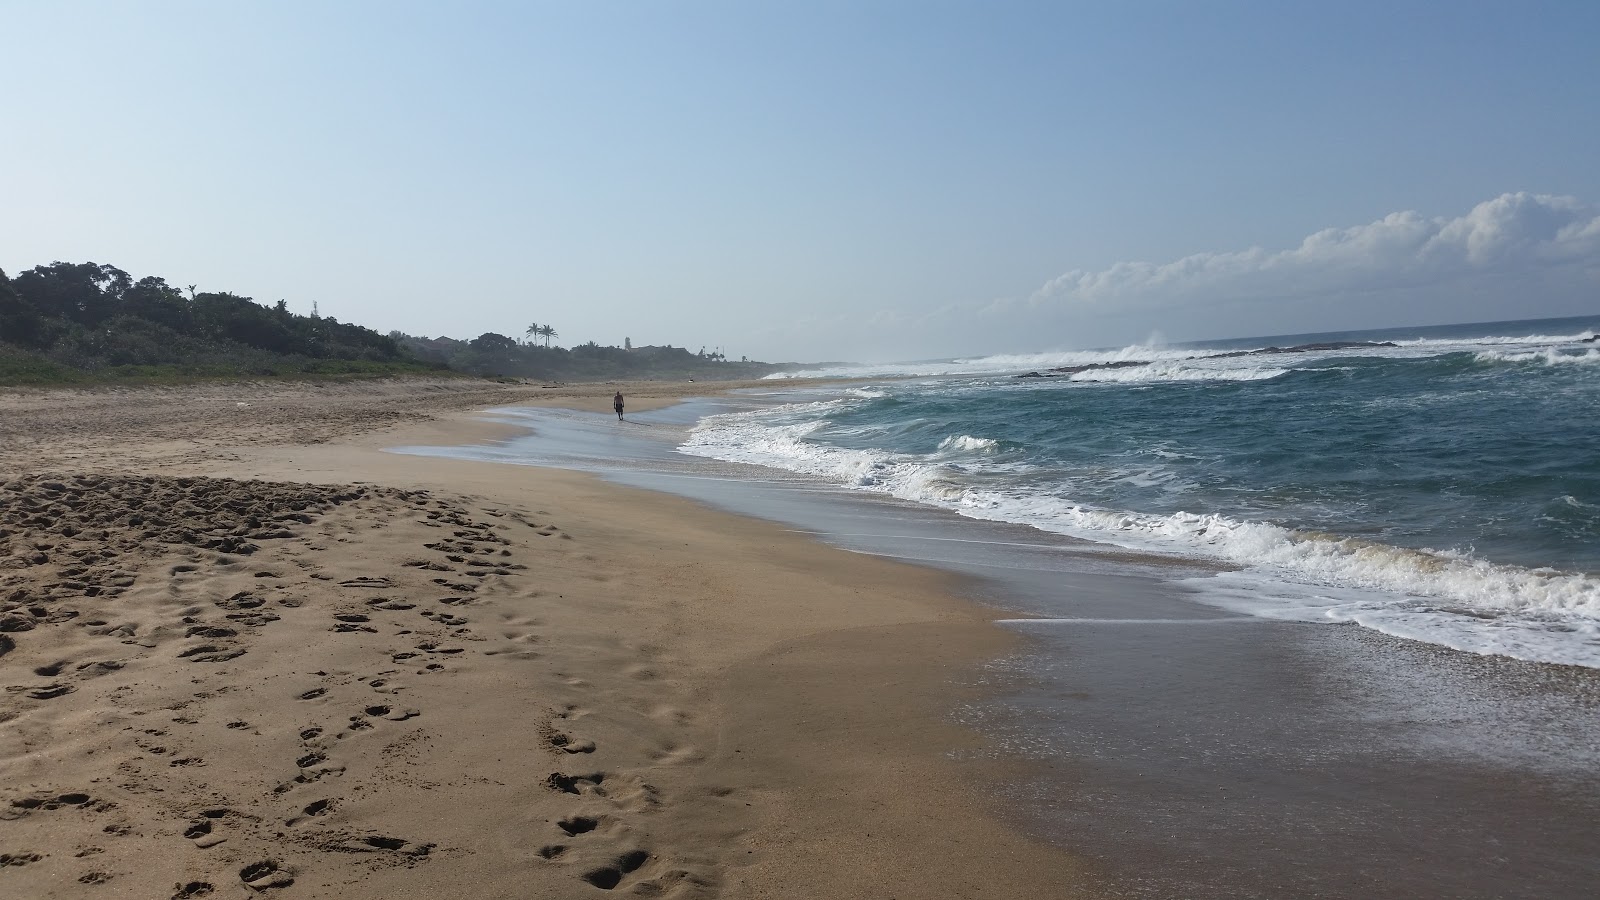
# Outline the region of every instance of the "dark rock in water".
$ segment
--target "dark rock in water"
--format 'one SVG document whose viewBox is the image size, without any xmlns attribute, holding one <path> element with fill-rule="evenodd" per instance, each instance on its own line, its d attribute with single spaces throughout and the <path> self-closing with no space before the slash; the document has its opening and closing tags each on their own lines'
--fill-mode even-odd
<svg viewBox="0 0 1600 900">
<path fill-rule="evenodd" d="M 1286 354 L 1336 350 L 1377 348 L 1398 346 L 1395 342 L 1336 341 L 1303 344 L 1289 347 L 1269 347 L 1251 350 L 1242 350 L 1195 356 L 1193 360 L 1237 358 L 1246 356 Z M 1121 360 L 1052 368 L 1043 373 L 1033 371 L 1014 376 L 1020 378 L 1031 378 L 1068 376 L 1082 372 L 1147 366 L 1151 362 L 1147 360 Z"/>
<path fill-rule="evenodd" d="M 1111 362 L 1095 363 L 1075 366 L 1051 368 L 1049 372 L 1060 375 L 1069 375 L 1086 371 L 1116 369 L 1149 365 L 1149 361 L 1140 361 L 1125 360 Z"/>
<path fill-rule="evenodd" d="M 1206 358 L 1223 358 L 1241 356 L 1269 354 L 1284 354 L 1334 350 L 1397 347 L 1396 343 L 1389 341 L 1376 342 L 1356 341 L 1336 341 L 1330 342 L 1311 343 L 1284 348 L 1270 347 L 1247 351 L 1237 351 Z"/>
</svg>

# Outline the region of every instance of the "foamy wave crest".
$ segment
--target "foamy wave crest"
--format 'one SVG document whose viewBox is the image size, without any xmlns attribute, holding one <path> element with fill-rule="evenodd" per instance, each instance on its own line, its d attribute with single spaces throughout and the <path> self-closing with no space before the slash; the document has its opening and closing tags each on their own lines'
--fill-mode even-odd
<svg viewBox="0 0 1600 900">
<path fill-rule="evenodd" d="M 965 435 L 946 437 L 938 446 L 939 451 L 949 451 L 984 452 L 998 449 L 999 443 L 992 439 L 976 437 Z"/>
<path fill-rule="evenodd" d="M 1070 377 L 1071 381 L 1110 383 L 1155 383 L 1221 381 L 1235 382 L 1265 380 L 1288 374 L 1291 369 L 1253 366 L 1233 367 L 1212 367 L 1192 366 L 1169 362 L 1158 362 L 1140 366 L 1112 369 L 1097 369 L 1074 373 Z"/>
<path fill-rule="evenodd" d="M 1067 351 L 1026 354 L 1005 354 L 977 357 L 897 363 L 855 364 L 773 373 L 765 379 L 824 378 L 923 377 L 992 374 L 1119 362 L 1147 362 L 1194 359 L 1212 355 L 1217 351 L 1199 348 L 1179 349 L 1141 345 L 1131 345 L 1120 349 Z"/>
<path fill-rule="evenodd" d="M 1080 351 L 1066 351 L 1031 354 L 1005 354 L 959 360 L 959 363 L 974 367 L 974 371 L 990 372 L 1058 368 L 1109 363 L 1174 361 L 1201 358 L 1214 354 L 1214 350 L 1199 348 L 1178 349 L 1166 347 L 1142 345 L 1130 345 L 1119 349 Z"/>
<path fill-rule="evenodd" d="M 1482 653 L 1498 653 L 1536 661 L 1600 667 L 1600 581 L 1588 576 L 1498 565 L 1455 552 L 1403 548 L 1209 514 L 1155 515 L 1091 507 L 1046 493 L 981 487 L 930 457 L 834 447 L 806 440 L 823 424 L 815 419 L 774 425 L 763 421 L 773 410 L 711 416 L 696 426 L 681 452 L 809 474 L 839 484 L 950 509 L 973 518 L 1023 524 L 1058 533 L 1135 548 L 1211 558 L 1242 566 L 1243 572 L 1204 581 L 1201 591 L 1228 600 L 1227 586 L 1246 578 L 1257 583 L 1250 591 L 1239 591 L 1233 602 L 1257 614 L 1331 621 L 1352 621 L 1395 634 Z M 945 439 L 940 450 L 983 448 L 986 440 L 962 434 Z M 792 419 L 799 406 L 779 408 Z"/>
<path fill-rule="evenodd" d="M 1229 351 L 1205 346 L 1176 347 L 1138 344 L 1115 349 L 1055 351 L 880 364 L 849 364 L 768 374 L 767 379 L 821 378 L 926 377 L 962 375 L 986 375 L 1129 362 L 1166 363 L 1210 358 Z M 1393 340 L 1392 345 L 1305 351 L 1304 358 L 1314 360 L 1355 355 L 1408 358 L 1436 356 L 1457 352 L 1474 352 L 1485 348 L 1558 347 L 1591 341 L 1596 335 L 1592 330 L 1566 335 L 1495 336 L 1471 338 L 1425 338 Z"/>
<path fill-rule="evenodd" d="M 1574 344 L 1593 340 L 1596 334 L 1592 330 L 1573 334 L 1563 335 L 1540 334 L 1519 336 L 1491 336 L 1471 338 L 1449 338 L 1403 339 L 1394 342 L 1402 347 L 1436 349 L 1440 352 L 1453 352 L 1465 346 L 1537 346 Z"/>
<path fill-rule="evenodd" d="M 1492 350 L 1478 352 L 1475 356 L 1476 361 L 1491 363 L 1521 363 L 1536 362 L 1551 366 L 1562 365 L 1589 365 L 1600 363 L 1600 351 L 1590 349 L 1580 353 L 1567 353 L 1554 348 L 1547 348 L 1540 350 L 1518 351 Z"/>
</svg>

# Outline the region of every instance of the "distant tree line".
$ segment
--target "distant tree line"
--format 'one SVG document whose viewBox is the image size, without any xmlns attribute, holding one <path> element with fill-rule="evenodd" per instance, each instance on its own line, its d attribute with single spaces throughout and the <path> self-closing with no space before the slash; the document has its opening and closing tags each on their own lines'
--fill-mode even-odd
<svg viewBox="0 0 1600 900">
<path fill-rule="evenodd" d="M 264 376 L 294 374 L 353 374 L 421 370 L 428 366 L 409 356 L 388 335 L 326 317 L 290 313 L 282 300 L 271 308 L 231 293 L 183 291 L 154 276 L 137 279 L 111 265 L 56 263 L 24 271 L 13 279 L 0 270 L 0 345 L 4 345 L 0 376 L 11 375 L 10 380 L 74 380 L 73 375 L 161 375 Z"/>
<path fill-rule="evenodd" d="M 389 335 L 415 358 L 465 373 L 546 380 L 590 380 L 604 378 L 758 378 L 787 367 L 749 360 L 729 361 L 720 353 L 692 352 L 685 348 L 668 346 L 605 346 L 592 341 L 570 348 L 548 345 L 549 338 L 556 336 L 550 326 L 539 326 L 526 334 L 531 338 L 526 343 L 499 333 L 484 333 L 470 340 L 417 337 L 394 331 Z M 533 342 L 532 337 L 543 337 L 546 344 Z"/>
<path fill-rule="evenodd" d="M 670 347 L 609 348 L 592 342 L 569 349 L 549 345 L 558 334 L 551 325 L 529 325 L 527 343 L 492 332 L 467 340 L 415 337 L 398 332 L 386 334 L 324 316 L 292 314 L 283 300 L 270 307 L 228 292 L 186 292 L 153 275 L 137 279 L 110 265 L 58 262 L 24 271 L 12 279 L 0 270 L 0 385 L 150 378 L 363 375 L 451 371 L 480 376 L 577 380 L 616 377 L 759 377 L 780 367 L 762 363 L 725 361 L 721 355 Z"/>
</svg>

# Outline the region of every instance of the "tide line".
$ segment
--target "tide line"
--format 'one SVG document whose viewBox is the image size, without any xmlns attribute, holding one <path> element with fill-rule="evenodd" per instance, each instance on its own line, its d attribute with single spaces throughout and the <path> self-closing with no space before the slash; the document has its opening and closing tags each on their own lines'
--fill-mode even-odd
<svg viewBox="0 0 1600 900">
<path fill-rule="evenodd" d="M 1205 625 L 1229 623 L 1259 623 L 1273 621 L 1256 617 L 1244 616 L 1240 617 L 1222 617 L 1202 619 L 1190 619 L 1110 618 L 1014 618 L 993 620 L 998 624 L 1032 625 L 1037 624 L 1053 625 L 1058 624 L 1133 625 Z"/>
</svg>

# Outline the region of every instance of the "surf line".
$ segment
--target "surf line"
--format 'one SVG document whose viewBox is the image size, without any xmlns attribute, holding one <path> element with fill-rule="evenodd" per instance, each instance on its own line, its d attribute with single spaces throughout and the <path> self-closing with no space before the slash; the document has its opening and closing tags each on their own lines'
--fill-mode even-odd
<svg viewBox="0 0 1600 900">
<path fill-rule="evenodd" d="M 1046 624 L 1135 625 L 1199 625 L 1266 622 L 1271 620 L 1255 617 L 1226 617 L 1186 619 L 1094 618 L 1013 618 L 992 620 L 997 624 L 1023 625 Z"/>
<path fill-rule="evenodd" d="M 905 540 L 935 541 L 1017 547 L 1046 550 L 1077 549 L 1068 545 L 1043 544 L 1030 542 L 985 540 L 917 535 L 908 535 L 877 533 L 851 533 L 797 529 L 786 529 L 792 533 L 843 538 L 879 538 Z"/>
</svg>

